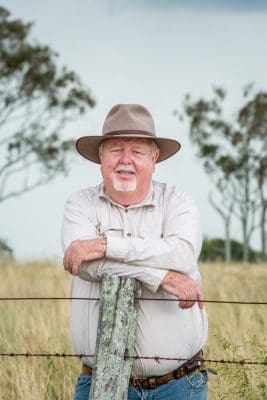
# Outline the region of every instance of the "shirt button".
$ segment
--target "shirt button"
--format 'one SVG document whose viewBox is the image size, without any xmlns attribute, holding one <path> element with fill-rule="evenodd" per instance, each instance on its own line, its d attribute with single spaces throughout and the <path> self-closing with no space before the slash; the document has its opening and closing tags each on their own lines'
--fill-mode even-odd
<svg viewBox="0 0 267 400">
<path fill-rule="evenodd" d="M 129 231 L 127 234 L 128 237 L 132 236 L 132 235 Z"/>
<path fill-rule="evenodd" d="M 128 211 L 128 209 L 125 209 L 125 213 L 129 212 Z"/>
</svg>

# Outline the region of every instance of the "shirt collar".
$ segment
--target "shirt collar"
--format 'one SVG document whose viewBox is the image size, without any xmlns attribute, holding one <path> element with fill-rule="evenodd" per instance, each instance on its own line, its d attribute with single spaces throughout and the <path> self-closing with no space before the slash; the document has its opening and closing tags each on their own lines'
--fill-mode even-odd
<svg viewBox="0 0 267 400">
<path fill-rule="evenodd" d="M 155 198 L 154 187 L 153 181 L 152 181 L 149 192 L 145 199 L 138 203 L 133 205 L 128 206 L 128 210 L 130 208 L 136 208 L 146 206 L 153 206 L 153 208 L 156 204 Z M 125 208 L 125 207 L 118 203 L 117 203 L 110 198 L 106 192 L 105 189 L 103 182 L 100 185 L 99 196 L 98 194 L 99 199 L 104 199 L 110 202 L 111 203 L 123 208 Z"/>
</svg>

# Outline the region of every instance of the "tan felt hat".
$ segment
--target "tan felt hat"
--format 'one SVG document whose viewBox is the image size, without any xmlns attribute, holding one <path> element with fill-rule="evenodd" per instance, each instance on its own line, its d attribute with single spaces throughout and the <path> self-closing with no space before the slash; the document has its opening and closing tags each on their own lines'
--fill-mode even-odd
<svg viewBox="0 0 267 400">
<path fill-rule="evenodd" d="M 76 143 L 77 151 L 85 158 L 96 163 L 100 163 L 99 154 L 99 147 L 102 141 L 112 138 L 143 138 L 152 139 L 156 142 L 160 152 L 157 162 L 160 162 L 170 157 L 180 150 L 181 146 L 179 142 L 173 139 L 158 137 L 156 135 L 153 119 L 149 111 L 144 106 L 136 104 L 119 104 L 112 107 L 105 120 L 102 131 L 102 135 L 96 136 L 85 136 L 78 139 Z"/>
</svg>

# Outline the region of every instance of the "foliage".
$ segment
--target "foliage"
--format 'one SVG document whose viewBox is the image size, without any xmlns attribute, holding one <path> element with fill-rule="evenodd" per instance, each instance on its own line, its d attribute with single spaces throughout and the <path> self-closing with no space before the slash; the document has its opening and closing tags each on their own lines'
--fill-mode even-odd
<svg viewBox="0 0 267 400">
<path fill-rule="evenodd" d="M 252 233 L 260 224 L 263 259 L 266 254 L 266 221 L 267 215 L 266 211 L 267 203 L 266 193 L 264 187 L 267 177 L 267 93 L 262 91 L 255 93 L 252 85 L 247 85 L 244 89 L 243 94 L 244 104 L 236 112 L 234 118 L 230 121 L 222 114 L 225 107 L 226 91 L 222 88 L 213 88 L 213 97 L 209 100 L 203 99 L 193 100 L 190 95 L 185 95 L 184 106 L 184 112 L 189 121 L 190 139 L 197 149 L 197 154 L 202 161 L 206 171 L 210 176 L 216 188 L 221 201 L 219 206 L 217 202 L 210 198 L 212 204 L 224 220 L 226 229 L 226 241 L 230 240 L 229 230 L 232 213 L 236 215 L 241 223 L 243 238 L 243 259 L 247 262 L 249 255 L 249 245 Z"/>
<path fill-rule="evenodd" d="M 200 258 L 201 261 L 223 261 L 225 257 L 225 240 L 220 238 L 215 238 L 211 239 L 205 238 L 203 242 Z M 243 257 L 243 247 L 242 243 L 241 243 L 236 240 L 230 240 L 231 252 L 232 257 L 232 261 L 242 261 Z M 250 248 L 249 251 L 249 262 L 255 262 L 260 260 L 260 253 Z"/>
<path fill-rule="evenodd" d="M 67 173 L 67 158 L 73 148 L 73 141 L 62 139 L 62 132 L 67 122 L 83 114 L 95 104 L 89 90 L 85 88 L 76 73 L 64 67 L 59 67 L 56 62 L 57 54 L 49 47 L 38 43 L 30 38 L 32 23 L 24 23 L 18 19 L 12 19 L 9 12 L 4 8 L 0 6 L 0 128 L 1 132 L 0 147 L 0 202 L 29 191 L 40 185 L 48 183 L 58 175 Z"/>
<path fill-rule="evenodd" d="M 219 400 L 226 400 L 230 399 L 241 400 L 265 400 L 267 393 L 267 385 L 265 381 L 265 368 L 262 366 L 245 366 L 241 364 L 222 364 L 217 368 L 218 378 L 214 388 L 219 395 L 215 397 Z M 260 343 L 258 338 L 254 334 L 249 343 L 251 350 L 253 361 L 266 362 L 266 348 Z M 219 343 L 221 346 L 223 351 L 230 351 L 233 359 L 237 361 L 243 359 L 243 356 L 239 354 L 241 350 L 241 346 L 234 343 L 230 340 L 223 337 L 219 339 Z"/>
</svg>

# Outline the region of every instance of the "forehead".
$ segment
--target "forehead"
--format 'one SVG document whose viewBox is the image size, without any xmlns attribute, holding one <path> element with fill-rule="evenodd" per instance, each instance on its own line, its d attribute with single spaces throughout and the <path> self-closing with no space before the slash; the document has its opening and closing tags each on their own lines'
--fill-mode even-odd
<svg viewBox="0 0 267 400">
<path fill-rule="evenodd" d="M 146 147 L 151 145 L 151 141 L 150 139 L 142 138 L 109 138 L 111 139 L 106 139 L 102 142 L 105 146 L 106 147 L 121 146 L 130 145 L 136 147 Z"/>
</svg>

